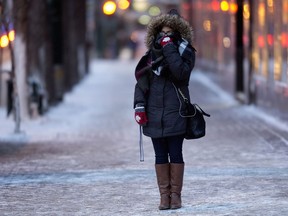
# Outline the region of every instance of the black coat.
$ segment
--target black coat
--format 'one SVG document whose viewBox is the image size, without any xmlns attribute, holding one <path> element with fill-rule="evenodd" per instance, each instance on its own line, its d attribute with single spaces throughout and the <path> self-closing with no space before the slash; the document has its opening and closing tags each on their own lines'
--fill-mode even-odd
<svg viewBox="0 0 288 216">
<path fill-rule="evenodd" d="M 181 57 L 176 46 L 172 44 L 168 44 L 162 50 L 164 58 L 163 62 L 164 68 L 163 68 L 160 76 L 153 73 L 151 68 L 149 74 L 149 89 L 146 93 L 139 87 L 138 83 L 135 85 L 134 106 L 139 103 L 144 105 L 148 119 L 147 125 L 143 127 L 143 131 L 144 135 L 154 138 L 166 137 L 184 134 L 186 127 L 186 118 L 180 117 L 179 111 L 183 113 L 185 108 L 181 96 L 177 97 L 177 92 L 173 84 L 181 85 L 181 90 L 189 100 L 190 99 L 188 87 L 189 83 L 190 75 L 195 63 L 195 51 L 191 52 L 191 58 L 185 58 Z M 147 60 L 150 59 L 151 51 L 139 61 Z M 181 102 L 183 106 L 180 106 Z"/>
</svg>

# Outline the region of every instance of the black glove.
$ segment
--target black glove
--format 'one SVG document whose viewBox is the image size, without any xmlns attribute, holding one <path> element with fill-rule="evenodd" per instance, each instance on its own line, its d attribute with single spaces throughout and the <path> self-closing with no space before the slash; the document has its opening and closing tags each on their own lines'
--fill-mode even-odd
<svg viewBox="0 0 288 216">
<path fill-rule="evenodd" d="M 153 46 L 151 50 L 153 58 L 156 59 L 163 55 L 163 50 L 161 49 L 157 49 L 154 47 Z"/>
<path fill-rule="evenodd" d="M 162 49 L 162 48 L 161 44 L 160 44 L 163 37 L 163 35 L 161 35 L 158 33 L 155 38 L 154 45 L 155 48 L 158 49 Z"/>
<path fill-rule="evenodd" d="M 173 39 L 173 43 L 177 46 L 179 46 L 180 43 L 182 38 L 180 33 L 177 31 L 173 32 L 173 33 L 170 37 Z"/>
</svg>

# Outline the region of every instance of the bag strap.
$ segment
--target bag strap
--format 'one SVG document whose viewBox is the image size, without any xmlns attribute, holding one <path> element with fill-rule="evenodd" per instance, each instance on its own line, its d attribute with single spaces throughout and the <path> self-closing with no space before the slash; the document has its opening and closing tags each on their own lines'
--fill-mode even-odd
<svg viewBox="0 0 288 216">
<path fill-rule="evenodd" d="M 184 101 L 184 102 L 188 104 L 189 102 L 188 98 L 186 97 L 185 96 L 182 91 L 181 91 L 179 87 L 177 87 L 177 90 L 182 97 Z"/>
<path fill-rule="evenodd" d="M 210 114 L 207 113 L 203 111 L 201 107 L 197 104 L 191 104 L 193 105 L 195 109 L 198 108 L 201 112 L 202 114 L 208 117 L 210 117 Z M 182 91 L 181 92 L 180 88 L 177 88 L 177 89 L 179 93 L 182 97 L 185 103 L 188 104 L 189 102 L 188 98 L 186 98 Z M 196 110 L 194 111 L 196 112 Z"/>
<path fill-rule="evenodd" d="M 198 104 L 194 104 L 194 106 L 196 106 L 202 113 L 204 115 L 208 117 L 210 117 L 210 114 L 207 113 L 202 110 L 201 108 Z"/>
</svg>

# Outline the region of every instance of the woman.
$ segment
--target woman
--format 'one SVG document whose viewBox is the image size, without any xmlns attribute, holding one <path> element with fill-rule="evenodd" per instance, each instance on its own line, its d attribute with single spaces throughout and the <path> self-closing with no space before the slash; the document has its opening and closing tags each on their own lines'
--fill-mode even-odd
<svg viewBox="0 0 288 216">
<path fill-rule="evenodd" d="M 187 21 L 180 17 L 176 10 L 172 10 L 167 14 L 161 15 L 153 19 L 147 26 L 146 45 L 148 51 L 141 59 L 136 68 L 135 73 L 136 81 L 134 98 L 135 118 L 136 122 L 143 127 L 143 131 L 144 135 L 151 137 L 155 153 L 155 167 L 158 185 L 161 198 L 159 208 L 160 210 L 181 208 L 181 193 L 183 181 L 184 167 L 184 162 L 182 152 L 183 141 L 186 128 L 186 119 L 180 116 L 185 112 L 184 104 L 177 92 L 177 88 L 181 88 L 181 92 L 188 98 L 190 98 L 188 88 L 190 75 L 195 63 L 195 49 L 191 46 L 192 34 L 192 30 Z"/>
</svg>

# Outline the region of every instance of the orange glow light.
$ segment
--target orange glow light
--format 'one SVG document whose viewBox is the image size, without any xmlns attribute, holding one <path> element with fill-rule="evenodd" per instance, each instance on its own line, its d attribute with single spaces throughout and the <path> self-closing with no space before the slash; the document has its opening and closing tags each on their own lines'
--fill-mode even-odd
<svg viewBox="0 0 288 216">
<path fill-rule="evenodd" d="M 288 12 L 288 2 L 285 1 L 284 4 L 283 9 L 284 7 L 284 12 Z"/>
<path fill-rule="evenodd" d="M 282 33 L 281 36 L 281 42 L 283 47 L 288 48 L 288 33 Z"/>
<path fill-rule="evenodd" d="M 260 26 L 264 26 L 265 24 L 265 16 L 266 12 L 265 9 L 265 5 L 264 3 L 260 3 L 258 9 L 258 17 Z"/>
<path fill-rule="evenodd" d="M 258 39 L 258 44 L 260 48 L 263 48 L 265 45 L 265 41 L 263 36 L 259 36 Z"/>
<path fill-rule="evenodd" d="M 119 0 L 118 5 L 119 9 L 123 10 L 127 10 L 125 9 L 129 8 L 130 4 L 131 3 L 127 0 Z"/>
<path fill-rule="evenodd" d="M 243 15 L 244 19 L 248 20 L 250 17 L 250 8 L 248 3 L 244 3 L 243 11 Z"/>
<path fill-rule="evenodd" d="M 234 14 L 236 13 L 238 9 L 238 5 L 235 3 L 230 3 L 230 11 L 233 15 Z"/>
</svg>

